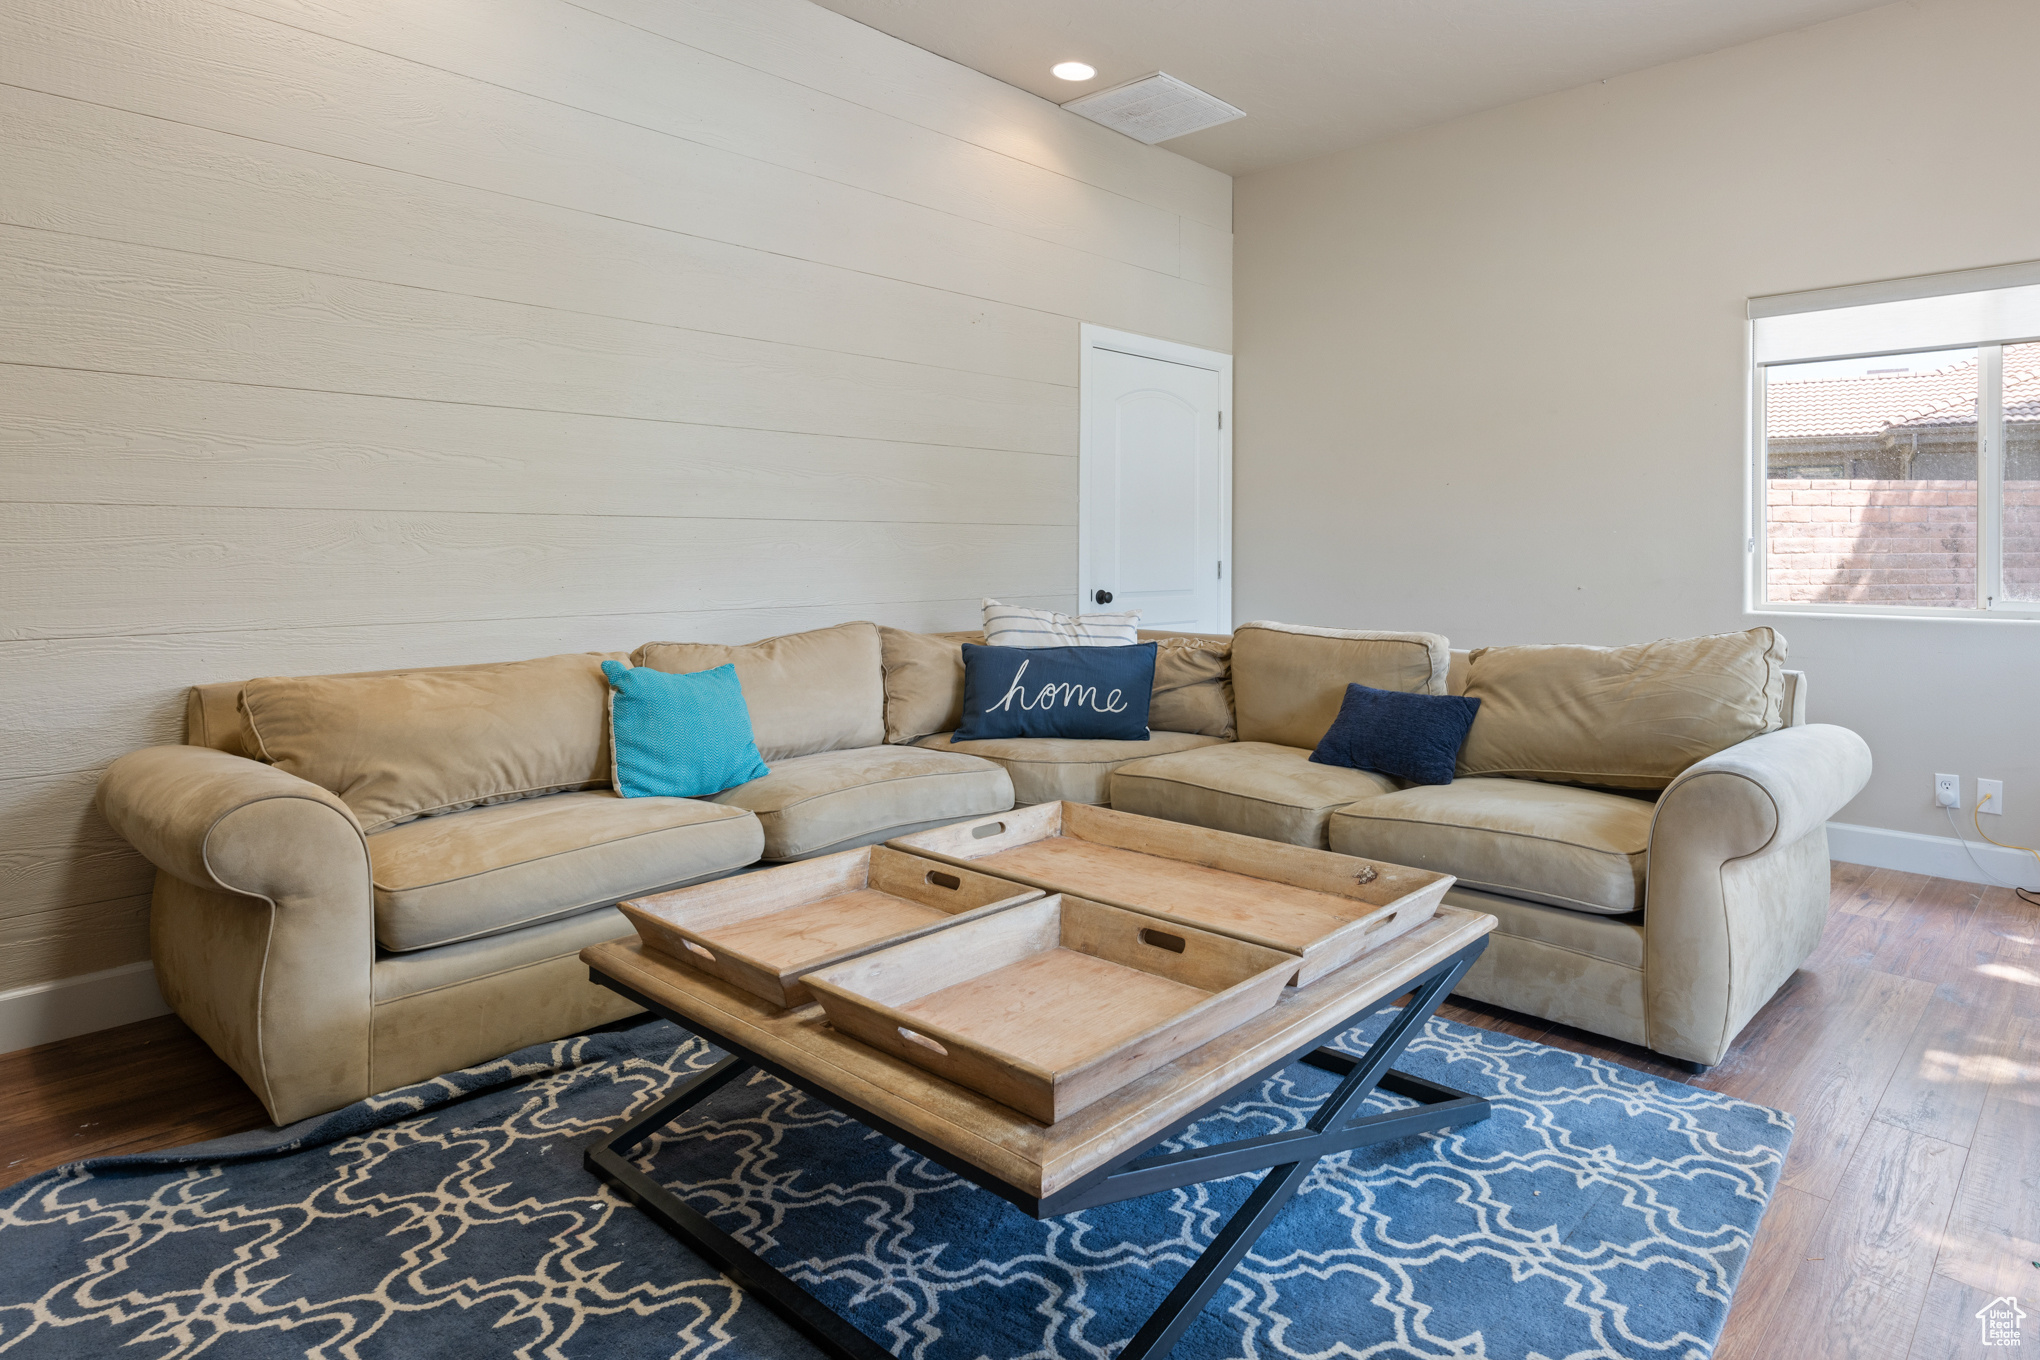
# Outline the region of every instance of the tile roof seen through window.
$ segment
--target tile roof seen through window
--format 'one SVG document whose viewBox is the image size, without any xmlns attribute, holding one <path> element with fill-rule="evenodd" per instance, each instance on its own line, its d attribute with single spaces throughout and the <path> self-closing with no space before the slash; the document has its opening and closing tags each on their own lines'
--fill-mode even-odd
<svg viewBox="0 0 2040 1360">
<path fill-rule="evenodd" d="M 1812 438 L 1880 435 L 1897 429 L 1974 423 L 1978 385 L 1976 359 L 1928 371 L 1869 375 L 1859 377 L 1769 382 L 1764 407 L 1769 438 Z M 2005 418 L 2009 421 L 2040 421 L 2040 345 L 2007 346 L 2004 378 Z"/>
</svg>

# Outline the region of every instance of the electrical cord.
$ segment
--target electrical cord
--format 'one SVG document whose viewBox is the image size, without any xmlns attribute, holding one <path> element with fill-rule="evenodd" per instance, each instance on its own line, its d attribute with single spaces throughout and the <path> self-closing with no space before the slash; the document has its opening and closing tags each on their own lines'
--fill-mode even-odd
<svg viewBox="0 0 2040 1360">
<path fill-rule="evenodd" d="M 1969 840 L 1962 836 L 1949 808 L 1943 805 L 1943 811 L 1956 837 L 1962 844 L 1972 863 L 1989 881 L 2011 889 L 2020 900 L 2030 905 L 2040 906 L 2040 894 L 2015 884 L 2006 883 L 1987 870 L 1977 858 Z M 1980 815 L 1984 804 L 1996 795 L 1985 795 L 1977 804 L 1972 813 L 1972 823 L 1979 837 L 2000 848 L 2019 850 L 2034 855 L 2036 863 L 2040 863 L 2040 851 L 2031 847 L 2012 845 L 1996 841 L 1983 831 L 1980 824 Z"/>
</svg>

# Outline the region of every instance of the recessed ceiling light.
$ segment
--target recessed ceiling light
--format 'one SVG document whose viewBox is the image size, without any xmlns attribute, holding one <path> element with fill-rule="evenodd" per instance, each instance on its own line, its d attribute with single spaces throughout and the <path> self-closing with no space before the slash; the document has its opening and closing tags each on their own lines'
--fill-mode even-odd
<svg viewBox="0 0 2040 1360">
<path fill-rule="evenodd" d="M 1062 80 L 1076 82 L 1090 80 L 1096 76 L 1095 68 L 1085 63 L 1072 61 L 1057 64 L 1051 68 L 1051 73 Z"/>
</svg>

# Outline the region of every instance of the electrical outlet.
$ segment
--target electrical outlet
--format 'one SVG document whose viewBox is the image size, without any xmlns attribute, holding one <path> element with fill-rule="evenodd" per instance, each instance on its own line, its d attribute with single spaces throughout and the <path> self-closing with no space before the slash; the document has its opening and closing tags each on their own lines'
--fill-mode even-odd
<svg viewBox="0 0 2040 1360">
<path fill-rule="evenodd" d="M 1936 773 L 1935 778 L 1935 802 L 1938 806 L 1959 810 L 1962 806 L 1959 775 Z"/>
<path fill-rule="evenodd" d="M 1999 780 L 1979 778 L 1977 782 L 1977 808 L 1979 813 L 1985 815 L 2002 815 L 2004 810 L 2003 782 Z"/>
</svg>

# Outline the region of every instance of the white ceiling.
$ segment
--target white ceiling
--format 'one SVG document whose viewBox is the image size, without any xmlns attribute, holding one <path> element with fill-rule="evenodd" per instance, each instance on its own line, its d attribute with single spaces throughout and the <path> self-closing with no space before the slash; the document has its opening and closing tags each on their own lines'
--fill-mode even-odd
<svg viewBox="0 0 2040 1360">
<path fill-rule="evenodd" d="M 817 0 L 824 7 L 1058 103 L 1161 69 L 1247 111 L 1247 118 L 1165 143 L 1171 150 L 1235 175 L 1341 150 L 1368 140 L 1877 7 L 1886 0 Z M 1049 66 L 1070 59 L 1096 66 L 1097 79 L 1074 84 L 1051 77 Z"/>
</svg>

